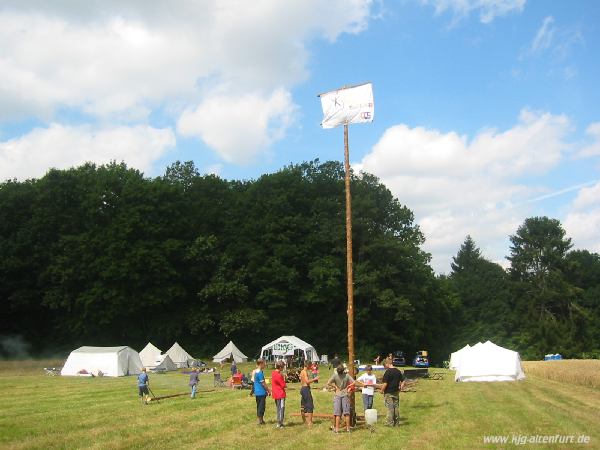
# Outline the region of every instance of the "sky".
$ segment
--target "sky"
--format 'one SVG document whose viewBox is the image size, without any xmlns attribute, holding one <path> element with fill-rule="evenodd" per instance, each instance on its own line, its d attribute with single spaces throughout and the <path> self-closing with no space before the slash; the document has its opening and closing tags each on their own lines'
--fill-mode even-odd
<svg viewBox="0 0 600 450">
<path fill-rule="evenodd" d="M 451 260 L 468 234 L 472 236 L 486 258 L 506 266 L 510 240 L 526 217 L 546 215 L 560 220 L 575 247 L 600 252 L 600 4 L 595 0 L 285 0 L 173 0 L 165 3 L 139 0 L 0 0 L 0 180 L 39 178 L 51 168 L 67 168 L 91 161 L 99 164 L 120 160 L 152 177 L 161 175 L 175 161 L 194 161 L 201 173 L 213 173 L 227 179 L 253 179 L 291 164 L 315 159 L 343 161 L 343 129 L 321 129 L 322 110 L 317 94 L 351 84 L 372 81 L 375 107 L 374 122 L 349 126 L 352 169 L 375 174 L 412 212 L 426 239 L 424 249 L 432 254 L 432 267 L 439 273 L 449 273 Z"/>
</svg>

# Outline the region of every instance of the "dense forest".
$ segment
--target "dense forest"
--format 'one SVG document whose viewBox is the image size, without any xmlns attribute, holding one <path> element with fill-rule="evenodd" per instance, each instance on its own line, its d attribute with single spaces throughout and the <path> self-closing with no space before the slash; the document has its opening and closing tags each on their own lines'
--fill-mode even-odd
<svg viewBox="0 0 600 450">
<path fill-rule="evenodd" d="M 283 334 L 294 334 L 312 343 L 320 353 L 346 352 L 345 232 L 343 167 L 340 163 L 315 161 L 290 166 L 251 181 L 228 181 L 212 175 L 199 175 L 192 162 L 174 163 L 161 177 L 149 178 L 123 164 L 85 165 L 67 170 L 51 170 L 42 178 L 19 182 L 14 180 L 0 184 L 0 336 L 17 337 L 30 344 L 32 355 L 63 355 L 79 345 L 129 345 L 139 350 L 149 341 L 166 350 L 176 339 L 194 355 L 214 355 L 230 338 L 252 358 L 264 343 Z M 524 358 L 540 359 L 547 352 L 559 352 L 568 357 L 598 357 L 600 353 L 600 255 L 581 250 L 574 251 L 559 221 L 544 217 L 528 218 L 511 237 L 508 271 L 485 258 L 469 236 L 455 255 L 450 274 L 437 276 L 430 267 L 430 255 L 421 249 L 425 239 L 412 214 L 376 177 L 362 172 L 352 176 L 357 353 L 364 358 L 399 349 L 413 355 L 416 350 L 429 349 L 434 362 L 441 363 L 453 349 L 488 339 L 521 352 Z"/>
</svg>

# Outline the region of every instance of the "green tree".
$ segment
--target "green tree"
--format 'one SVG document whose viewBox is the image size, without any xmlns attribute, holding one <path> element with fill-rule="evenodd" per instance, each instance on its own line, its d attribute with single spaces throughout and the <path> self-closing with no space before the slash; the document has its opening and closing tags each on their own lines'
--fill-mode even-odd
<svg viewBox="0 0 600 450">
<path fill-rule="evenodd" d="M 514 294 L 517 300 L 515 310 L 520 322 L 522 330 L 519 337 L 520 345 L 525 351 L 526 356 L 542 357 L 545 352 L 559 352 L 567 356 L 575 354 L 581 350 L 581 330 L 585 320 L 585 315 L 578 302 L 579 290 L 569 282 L 565 275 L 567 253 L 572 244 L 558 220 L 545 217 L 527 218 L 515 235 L 510 237 L 511 243 L 511 253 L 508 259 L 511 263 L 510 273 L 514 283 Z"/>
<path fill-rule="evenodd" d="M 468 235 L 451 264 L 452 270 L 449 279 L 460 301 L 461 306 L 458 313 L 456 331 L 454 335 L 454 348 L 459 348 L 467 344 L 472 344 L 480 341 L 491 340 L 500 345 L 509 345 L 511 333 L 514 329 L 513 317 L 511 312 L 512 302 L 509 278 L 502 267 L 484 258 L 472 237 Z"/>
</svg>

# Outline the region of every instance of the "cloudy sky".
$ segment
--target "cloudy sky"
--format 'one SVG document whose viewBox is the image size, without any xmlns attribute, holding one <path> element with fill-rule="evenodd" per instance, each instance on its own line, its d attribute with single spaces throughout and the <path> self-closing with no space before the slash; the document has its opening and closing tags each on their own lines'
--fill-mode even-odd
<svg viewBox="0 0 600 450">
<path fill-rule="evenodd" d="M 426 238 L 436 272 L 449 272 L 449 262 L 468 233 L 473 237 L 488 258 L 504 264 L 509 237 L 528 216 L 546 215 L 560 219 L 576 247 L 600 251 L 600 4 L 595 0 L 554 1 L 508 0 L 227 0 L 172 0 L 164 3 L 135 0 L 0 0 L 0 180 L 40 177 L 51 167 L 66 168 L 88 161 L 102 163 L 120 159 L 150 176 L 162 175 L 166 166 L 177 160 L 193 160 L 201 171 L 229 178 L 251 179 L 296 161 L 343 159 L 342 129 L 322 130 L 318 93 L 348 84 L 372 81 L 375 91 L 375 123 L 350 127 L 351 157 L 354 167 L 378 175 L 400 200 L 414 211 Z"/>
</svg>

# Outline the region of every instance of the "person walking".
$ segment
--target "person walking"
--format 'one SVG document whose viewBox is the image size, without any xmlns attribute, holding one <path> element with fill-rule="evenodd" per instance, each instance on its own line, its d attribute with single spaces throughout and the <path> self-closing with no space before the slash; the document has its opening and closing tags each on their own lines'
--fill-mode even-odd
<svg viewBox="0 0 600 450">
<path fill-rule="evenodd" d="M 308 427 L 312 427 L 313 421 L 314 403 L 310 386 L 310 384 L 318 382 L 318 376 L 312 379 L 309 375 L 310 362 L 306 361 L 303 369 L 300 373 L 300 377 L 301 387 L 300 391 L 301 399 L 301 414 L 303 422 L 307 424 Z"/>
<path fill-rule="evenodd" d="M 265 360 L 261 358 L 257 360 L 257 370 L 255 374 L 254 388 L 254 392 L 256 401 L 257 409 L 257 421 L 258 425 L 265 425 L 264 417 L 266 406 L 266 398 L 270 393 L 270 392 L 266 383 L 263 370 L 264 370 L 265 364 Z"/>
<path fill-rule="evenodd" d="M 138 377 L 137 381 L 139 396 L 141 400 L 142 404 L 147 404 L 150 398 L 149 393 L 149 377 L 146 371 L 146 368 L 144 367 Z"/>
<path fill-rule="evenodd" d="M 334 430 L 333 428 L 334 433 L 338 433 L 340 424 L 341 417 L 344 416 L 345 422 L 346 432 L 350 433 L 350 401 L 348 395 L 348 387 L 354 383 L 354 379 L 349 374 L 345 373 L 345 369 L 343 365 L 339 365 L 334 373 L 327 383 L 328 387 L 332 387 L 335 388 L 334 402 Z"/>
<path fill-rule="evenodd" d="M 275 369 L 272 373 L 271 376 L 272 396 L 276 404 L 277 428 L 283 428 L 284 426 L 285 407 L 286 395 L 286 383 L 284 378 L 282 372 L 284 366 L 283 362 L 279 361 L 276 364 Z"/>
<path fill-rule="evenodd" d="M 193 368 L 191 374 L 190 373 L 189 385 L 191 388 L 191 398 L 194 399 L 196 395 L 197 390 L 197 386 L 199 382 L 199 369 L 197 368 Z"/>
<path fill-rule="evenodd" d="M 405 385 L 405 378 L 402 372 L 393 366 L 392 361 L 389 357 L 385 362 L 386 371 L 385 372 L 382 379 L 381 390 L 384 395 L 384 402 L 387 409 L 387 426 L 394 426 L 399 425 L 399 394 Z"/>
</svg>

